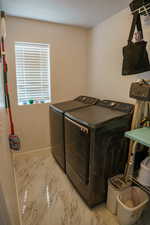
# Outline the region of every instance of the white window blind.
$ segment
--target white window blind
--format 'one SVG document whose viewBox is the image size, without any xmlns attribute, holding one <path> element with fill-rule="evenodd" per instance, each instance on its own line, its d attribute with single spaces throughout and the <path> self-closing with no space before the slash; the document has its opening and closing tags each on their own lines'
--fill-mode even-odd
<svg viewBox="0 0 150 225">
<path fill-rule="evenodd" d="M 22 104 L 31 103 L 32 101 L 37 102 L 50 102 L 50 73 L 49 52 L 49 45 L 47 44 L 35 43 L 17 42 L 15 43 L 16 63 L 16 72 L 17 86 L 17 90 L 18 104 Z"/>
</svg>

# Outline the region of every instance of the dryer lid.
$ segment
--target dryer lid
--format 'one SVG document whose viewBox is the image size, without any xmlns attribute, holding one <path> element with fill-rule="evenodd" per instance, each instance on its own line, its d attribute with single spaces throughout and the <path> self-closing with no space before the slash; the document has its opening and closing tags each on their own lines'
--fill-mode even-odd
<svg viewBox="0 0 150 225">
<path fill-rule="evenodd" d="M 72 111 L 80 108 L 85 107 L 92 105 L 95 105 L 98 101 L 99 100 L 93 97 L 85 96 L 80 96 L 76 98 L 76 99 L 68 101 L 58 103 L 54 104 L 52 104 L 51 103 L 50 108 L 52 108 L 57 111 L 61 113 Z"/>
<path fill-rule="evenodd" d="M 82 107 L 84 107 L 88 106 L 87 104 L 77 101 L 71 100 L 73 101 L 67 101 L 54 104 L 50 105 L 50 108 L 52 108 L 57 111 L 62 113 L 72 111 L 70 110 L 78 109 Z"/>
<path fill-rule="evenodd" d="M 71 112 L 65 113 L 65 117 L 66 116 L 71 119 L 79 123 L 92 128 L 98 128 L 102 123 L 115 119 L 128 115 L 127 113 L 118 111 L 119 110 L 114 110 L 109 108 L 98 106 L 94 105 L 96 106 L 90 106 L 86 108 L 79 109 L 75 111 Z"/>
</svg>

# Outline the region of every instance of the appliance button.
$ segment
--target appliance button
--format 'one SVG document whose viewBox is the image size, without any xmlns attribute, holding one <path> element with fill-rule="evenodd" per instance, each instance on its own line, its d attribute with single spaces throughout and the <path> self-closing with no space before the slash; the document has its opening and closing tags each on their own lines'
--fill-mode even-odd
<svg viewBox="0 0 150 225">
<path fill-rule="evenodd" d="M 111 102 L 110 104 L 112 107 L 116 105 L 116 103 L 115 102 Z"/>
</svg>

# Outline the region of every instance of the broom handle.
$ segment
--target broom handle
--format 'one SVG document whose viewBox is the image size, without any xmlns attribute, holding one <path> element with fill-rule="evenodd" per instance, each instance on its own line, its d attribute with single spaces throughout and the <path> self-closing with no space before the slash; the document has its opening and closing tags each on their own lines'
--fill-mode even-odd
<svg viewBox="0 0 150 225">
<path fill-rule="evenodd" d="M 138 100 L 137 99 L 135 106 L 133 117 L 132 121 L 131 130 L 133 130 L 137 128 L 137 125 L 139 117 L 140 110 L 141 106 L 141 102 Z M 129 147 L 128 162 L 129 163 L 130 162 L 130 158 L 132 153 L 133 141 L 130 141 Z"/>
<path fill-rule="evenodd" d="M 7 97 L 8 111 L 10 123 L 10 126 L 11 134 L 14 135 L 14 126 L 12 116 L 11 108 L 9 94 L 8 89 L 8 85 L 6 82 L 6 88 L 7 94 L 6 92 Z"/>
<path fill-rule="evenodd" d="M 129 145 L 128 160 L 126 166 L 124 175 L 125 181 L 127 181 L 128 177 L 131 172 L 132 168 L 133 158 L 136 148 L 136 142 L 130 141 Z M 136 100 L 136 104 L 135 105 L 133 117 L 131 126 L 131 130 L 136 129 L 137 127 L 137 126 L 139 119 L 140 115 L 138 114 L 140 114 L 140 110 L 142 105 L 142 102 L 138 100 Z"/>
<path fill-rule="evenodd" d="M 4 48 L 4 39 L 5 38 L 1 37 L 1 43 L 0 47 L 3 63 L 3 74 L 4 78 L 3 76 L 4 82 L 4 93 L 5 97 L 4 95 L 5 99 L 5 108 L 7 109 L 8 106 L 7 103 L 6 89 L 6 85 L 5 85 L 7 82 L 7 77 L 6 72 L 7 70 L 5 61 Z"/>
<path fill-rule="evenodd" d="M 7 64 L 5 56 L 5 48 L 4 43 L 4 39 L 2 36 L 2 49 L 3 61 L 3 65 L 4 81 L 5 95 L 6 103 L 6 107 L 8 110 L 9 117 L 10 123 L 10 130 L 12 135 L 14 135 L 14 126 L 12 116 L 10 101 L 8 88 L 7 73 Z"/>
<path fill-rule="evenodd" d="M 141 119 L 142 115 L 144 115 L 144 117 L 148 115 L 149 111 L 149 104 L 148 102 L 144 102 L 137 100 L 136 102 L 133 118 L 131 129 L 131 130 L 136 129 L 138 128 L 138 124 Z M 136 150 L 137 142 L 133 141 L 130 141 L 129 151 L 127 164 L 125 170 L 125 175 L 124 173 L 125 180 L 126 180 L 132 171 L 131 171 L 133 167 L 134 162 L 134 158 Z M 142 110 L 143 109 L 145 110 Z"/>
</svg>

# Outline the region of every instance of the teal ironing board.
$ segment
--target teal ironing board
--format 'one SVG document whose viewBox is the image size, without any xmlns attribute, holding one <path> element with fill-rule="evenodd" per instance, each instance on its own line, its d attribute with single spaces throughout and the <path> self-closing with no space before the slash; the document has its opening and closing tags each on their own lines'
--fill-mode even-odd
<svg viewBox="0 0 150 225">
<path fill-rule="evenodd" d="M 150 147 L 150 127 L 145 127 L 141 128 L 133 130 L 126 132 L 125 133 L 125 137 L 129 138 L 131 140 L 144 145 L 148 147 Z"/>
</svg>

